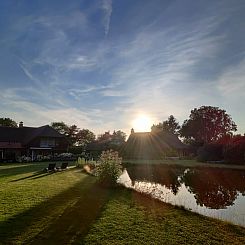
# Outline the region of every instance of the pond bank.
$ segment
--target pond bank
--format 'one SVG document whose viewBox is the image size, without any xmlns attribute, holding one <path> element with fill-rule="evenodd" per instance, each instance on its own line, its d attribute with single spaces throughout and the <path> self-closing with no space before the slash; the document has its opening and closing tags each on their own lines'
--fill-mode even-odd
<svg viewBox="0 0 245 245">
<path fill-rule="evenodd" d="M 245 244 L 245 230 L 244 228 L 189 212 L 189 211 L 166 204 L 131 190 L 120 188 L 112 193 L 100 216 L 96 221 L 83 241 L 83 244 L 171 244 Z"/>
<path fill-rule="evenodd" d="M 123 164 L 125 165 L 130 164 L 157 164 L 174 165 L 178 165 L 186 167 L 213 167 L 220 168 L 239 169 L 245 169 L 245 165 L 237 165 L 218 163 L 207 163 L 199 162 L 195 160 L 188 160 L 172 159 L 154 160 L 139 160 L 131 159 L 133 160 L 128 159 L 130 160 L 123 160 Z"/>
</svg>

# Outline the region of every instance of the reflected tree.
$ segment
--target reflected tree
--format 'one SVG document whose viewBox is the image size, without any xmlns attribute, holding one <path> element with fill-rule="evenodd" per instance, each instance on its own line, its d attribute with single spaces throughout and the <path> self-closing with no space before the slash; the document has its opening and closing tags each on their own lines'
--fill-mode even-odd
<svg viewBox="0 0 245 245">
<path fill-rule="evenodd" d="M 239 192 L 245 194 L 245 189 L 244 182 L 245 172 L 243 171 L 222 169 L 210 168 L 203 169 L 193 169 L 189 171 L 183 175 L 182 180 L 185 184 L 190 192 L 194 194 L 196 201 L 198 205 L 207 207 L 213 209 L 223 209 L 234 204 Z"/>
</svg>

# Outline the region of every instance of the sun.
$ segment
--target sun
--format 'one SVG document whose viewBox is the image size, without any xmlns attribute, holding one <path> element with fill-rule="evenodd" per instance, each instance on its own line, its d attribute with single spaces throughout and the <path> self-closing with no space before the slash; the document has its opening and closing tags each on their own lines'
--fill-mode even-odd
<svg viewBox="0 0 245 245">
<path fill-rule="evenodd" d="M 132 122 L 133 127 L 136 132 L 147 132 L 151 130 L 152 122 L 151 118 L 149 116 L 143 115 L 139 115 L 134 121 L 133 119 L 133 124 Z"/>
</svg>

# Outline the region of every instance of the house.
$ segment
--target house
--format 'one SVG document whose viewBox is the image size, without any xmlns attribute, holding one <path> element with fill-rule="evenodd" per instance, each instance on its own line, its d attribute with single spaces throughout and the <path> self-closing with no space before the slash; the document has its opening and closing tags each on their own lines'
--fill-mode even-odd
<svg viewBox="0 0 245 245">
<path fill-rule="evenodd" d="M 61 153 L 67 151 L 68 143 L 65 137 L 59 133 L 51 127 L 47 125 L 39 127 L 24 127 L 22 121 L 17 128 L 9 127 L 4 127 L 0 126 L 0 161 L 15 161 L 19 157 L 24 155 L 31 157 L 32 161 L 36 159 L 37 155 L 51 155 L 55 153 Z"/>
<path fill-rule="evenodd" d="M 129 137 L 126 143 L 121 150 L 121 154 L 124 159 L 162 159 L 168 157 L 180 157 L 185 155 L 188 151 L 188 147 L 180 141 L 178 137 L 172 133 L 167 131 L 153 132 L 136 132 L 132 129 Z"/>
</svg>

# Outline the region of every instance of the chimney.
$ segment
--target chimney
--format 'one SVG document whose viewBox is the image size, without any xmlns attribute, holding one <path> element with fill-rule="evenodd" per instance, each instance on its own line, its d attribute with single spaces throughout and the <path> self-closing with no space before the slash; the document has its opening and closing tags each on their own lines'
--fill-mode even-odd
<svg viewBox="0 0 245 245">
<path fill-rule="evenodd" d="M 22 128 L 23 126 L 23 122 L 21 122 L 23 121 L 19 122 L 19 128 Z"/>
</svg>

